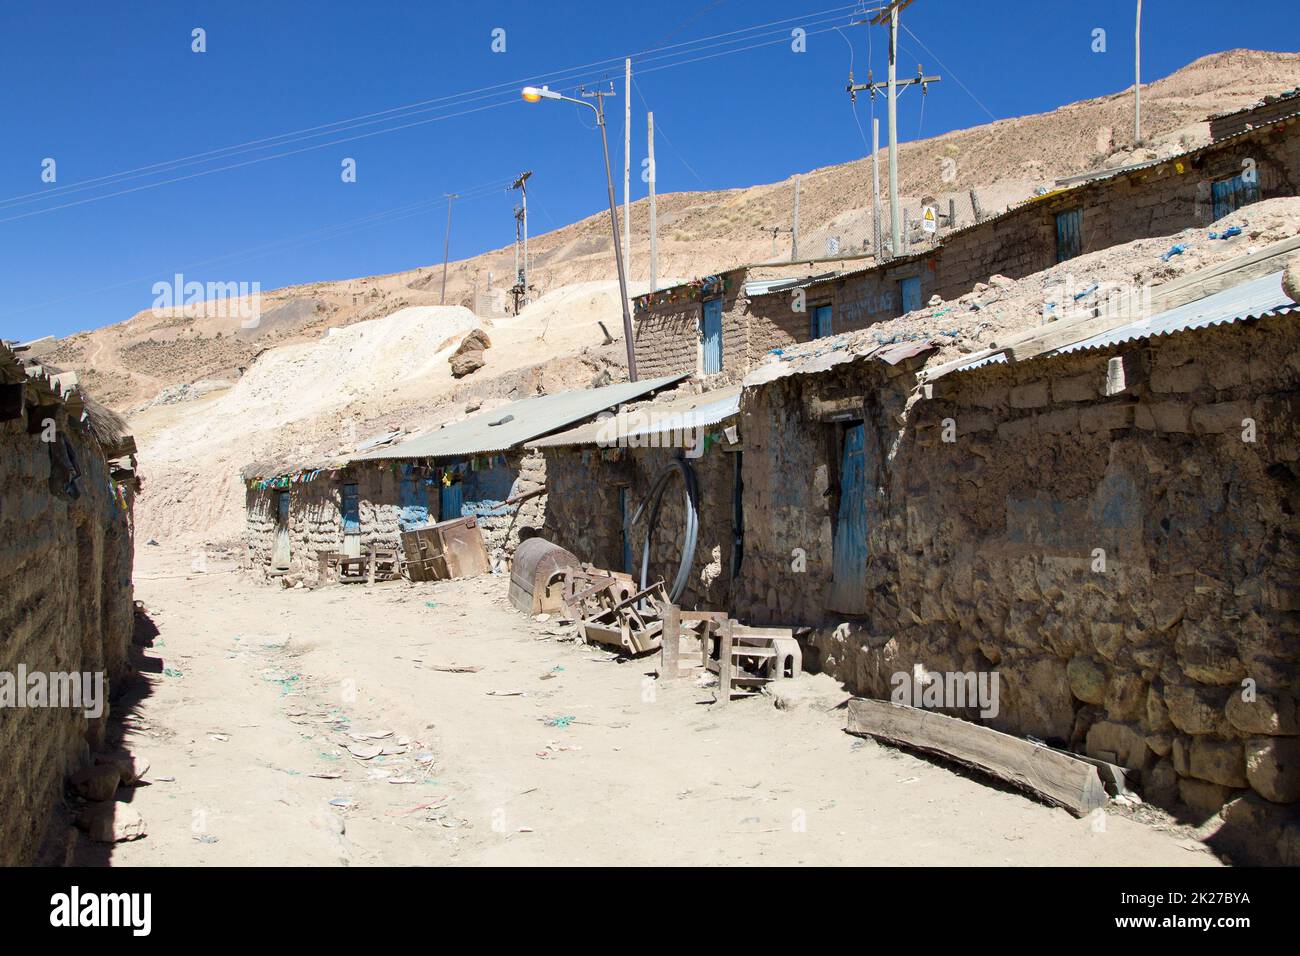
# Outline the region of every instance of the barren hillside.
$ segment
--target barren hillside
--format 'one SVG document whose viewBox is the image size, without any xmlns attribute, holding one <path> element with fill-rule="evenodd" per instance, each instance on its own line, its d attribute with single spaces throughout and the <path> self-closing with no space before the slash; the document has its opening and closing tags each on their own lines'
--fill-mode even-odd
<svg viewBox="0 0 1300 956">
<path fill-rule="evenodd" d="M 1300 54 L 1235 50 L 1205 57 L 1144 88 L 1143 115 L 1148 141 L 1136 149 L 1128 143 L 1132 92 L 1126 91 L 1066 105 L 1051 112 L 995 122 L 903 145 L 900 149 L 901 190 L 914 211 L 923 197 L 957 201 L 959 221 L 970 222 L 969 190 L 975 189 L 985 211 L 997 211 L 1060 178 L 1101 166 L 1113 166 L 1176 152 L 1208 140 L 1207 115 L 1248 106 L 1265 94 L 1300 84 Z M 262 293 L 262 317 L 256 329 L 241 329 L 239 318 L 158 317 L 146 310 L 122 323 L 64 339 L 48 358 L 52 364 L 78 370 L 90 391 L 127 414 L 153 401 L 164 390 L 204 380 L 232 382 L 268 347 L 318 338 L 326 329 L 384 317 L 408 307 L 438 305 L 440 268 L 432 266 L 392 275 L 319 282 Z M 790 180 L 740 189 L 666 194 L 658 197 L 660 275 L 690 277 L 772 256 L 772 241 L 759 226 L 788 220 L 793 188 Z M 842 253 L 860 249 L 871 233 L 869 158 L 805 173 L 801 188 L 801 254 L 824 256 L 827 237 L 838 236 Z M 541 295 L 577 283 L 608 280 L 614 273 L 607 220 L 599 214 L 530 240 L 534 281 Z M 512 245 L 451 264 L 448 301 L 473 306 L 475 291 L 485 291 L 489 271 L 500 286 L 514 269 Z M 633 205 L 633 280 L 648 281 L 648 208 L 644 200 Z M 613 331 L 619 326 L 617 299 L 608 297 L 597 317 Z M 788 236 L 778 254 L 788 256 Z"/>
</svg>

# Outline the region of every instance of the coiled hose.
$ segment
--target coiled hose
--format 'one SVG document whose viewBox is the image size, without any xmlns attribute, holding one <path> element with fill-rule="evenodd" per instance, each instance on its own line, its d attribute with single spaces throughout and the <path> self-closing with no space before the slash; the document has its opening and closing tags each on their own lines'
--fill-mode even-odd
<svg viewBox="0 0 1300 956">
<path fill-rule="evenodd" d="M 685 459 L 678 457 L 659 474 L 647 495 L 629 522 L 629 528 L 637 523 L 649 507 L 643 544 L 640 580 L 640 589 L 645 590 L 648 586 L 649 563 L 653 536 L 664 494 L 673 476 L 680 473 L 682 479 L 684 499 L 685 529 L 681 561 L 678 571 L 669 592 L 669 600 L 674 604 L 685 590 L 693 564 L 698 540 L 699 524 L 697 480 L 693 469 Z"/>
</svg>

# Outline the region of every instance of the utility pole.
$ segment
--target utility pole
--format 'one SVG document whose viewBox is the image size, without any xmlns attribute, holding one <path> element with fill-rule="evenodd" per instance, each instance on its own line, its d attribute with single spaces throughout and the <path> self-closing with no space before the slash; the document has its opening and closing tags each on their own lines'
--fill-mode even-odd
<svg viewBox="0 0 1300 956">
<path fill-rule="evenodd" d="M 797 173 L 794 178 L 794 195 L 792 225 L 791 229 L 792 237 L 791 259 L 792 263 L 798 259 L 799 212 L 801 177 Z"/>
<path fill-rule="evenodd" d="M 652 111 L 647 111 L 648 150 L 648 176 L 649 198 L 650 236 L 650 289 L 652 293 L 657 291 L 657 222 L 656 199 L 656 176 L 654 146 L 654 117 Z"/>
<path fill-rule="evenodd" d="M 888 168 L 891 232 L 890 256 L 897 256 L 902 245 L 898 204 L 897 127 L 897 88 L 919 85 L 923 95 L 928 94 L 928 83 L 941 81 L 941 76 L 927 76 L 918 64 L 917 77 L 899 82 L 896 73 L 898 29 L 900 12 L 915 0 L 891 0 L 887 7 L 883 8 L 869 21 L 856 21 L 880 25 L 888 21 L 890 28 L 890 38 L 888 54 L 888 80 L 883 83 L 873 82 L 870 69 L 867 84 L 855 85 L 851 72 L 847 89 L 852 99 L 856 100 L 856 93 L 869 90 L 874 98 L 879 89 L 886 88 L 888 97 L 888 125 L 889 145 Z"/>
<path fill-rule="evenodd" d="M 445 194 L 448 204 L 448 212 L 444 246 L 444 265 L 442 279 L 442 287 L 440 304 L 445 305 L 445 299 L 449 251 L 449 243 L 451 223 L 452 208 L 452 204 L 455 198 L 458 198 L 457 194 Z"/>
<path fill-rule="evenodd" d="M 633 382 L 638 380 L 635 356 L 631 316 L 627 285 L 626 272 L 624 268 L 609 153 L 603 101 L 604 97 L 615 95 L 612 84 L 610 91 L 581 92 L 582 99 L 594 99 L 598 125 L 601 132 L 607 181 L 609 207 L 614 246 L 614 255 L 618 273 L 625 339 L 628 362 L 629 380 Z"/>
<path fill-rule="evenodd" d="M 631 242 L 630 223 L 630 174 L 631 164 L 630 155 L 631 133 L 631 88 L 632 66 L 631 58 L 625 58 L 625 104 L 624 116 L 625 124 L 623 193 L 624 219 L 623 260 L 625 273 L 630 275 Z"/>
<path fill-rule="evenodd" d="M 1142 0 L 1137 0 L 1137 8 L 1135 32 L 1135 92 L 1134 115 L 1134 145 L 1141 141 L 1141 74 L 1140 65 Z"/>
<path fill-rule="evenodd" d="M 883 258 L 881 219 L 881 206 L 879 188 L 879 120 L 873 116 L 872 149 L 872 186 L 873 208 L 873 254 L 878 263 Z"/>
<path fill-rule="evenodd" d="M 793 231 L 790 227 L 770 226 L 760 226 L 760 231 L 771 234 L 772 247 L 771 256 L 773 262 L 775 262 L 777 255 L 777 236 L 783 233 L 789 233 L 793 235 Z"/>
<path fill-rule="evenodd" d="M 516 260 L 516 285 L 515 290 L 516 314 L 518 314 L 520 303 L 527 304 L 528 282 L 528 240 L 526 184 L 533 172 L 525 171 L 519 175 L 509 188 L 521 191 L 521 204 L 516 210 L 516 243 L 518 247 L 520 234 L 522 230 L 522 266 L 517 253 Z"/>
</svg>

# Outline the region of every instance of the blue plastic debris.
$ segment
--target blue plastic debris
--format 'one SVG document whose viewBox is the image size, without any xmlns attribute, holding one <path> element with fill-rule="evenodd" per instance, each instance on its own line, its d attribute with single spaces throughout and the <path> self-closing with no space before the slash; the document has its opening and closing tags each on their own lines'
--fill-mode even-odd
<svg viewBox="0 0 1300 956">
<path fill-rule="evenodd" d="M 1181 254 L 1186 251 L 1186 247 L 1181 244 L 1176 244 L 1161 256 L 1161 260 L 1168 262 L 1173 256 Z"/>
<path fill-rule="evenodd" d="M 1098 284 L 1094 283 L 1073 297 L 1075 301 L 1078 301 L 1098 290 Z"/>
<path fill-rule="evenodd" d="M 1207 238 L 1214 239 L 1229 239 L 1241 234 L 1243 230 L 1238 226 L 1233 226 L 1221 233 L 1210 232 Z"/>
</svg>

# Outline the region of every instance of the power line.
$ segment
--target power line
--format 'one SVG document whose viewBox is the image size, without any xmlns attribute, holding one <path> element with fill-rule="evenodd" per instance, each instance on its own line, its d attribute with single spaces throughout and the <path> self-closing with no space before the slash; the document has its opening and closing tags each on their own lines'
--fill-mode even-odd
<svg viewBox="0 0 1300 956">
<path fill-rule="evenodd" d="M 360 127 L 453 107 L 462 103 L 476 102 L 509 91 L 510 99 L 484 107 L 423 121 L 430 122 L 513 102 L 515 88 L 529 77 L 518 80 L 447 95 L 225 147 L 101 176 L 66 186 L 38 191 L 0 200 L 0 208 L 37 201 L 114 183 L 258 150 L 277 148 L 297 141 L 329 135 Z M 658 48 L 644 50 L 631 56 L 650 62 L 678 56 L 688 56 L 698 51 L 754 39 L 739 35 L 764 30 L 775 25 L 818 18 L 849 9 L 850 5 L 755 25 Z M 616 62 L 622 58 L 614 57 L 533 77 L 561 82 L 575 82 L 581 71 Z M 285 157 L 304 150 L 296 150 L 258 158 L 256 162 Z M 410 128 L 414 123 L 379 130 L 369 135 Z M 318 144 L 315 148 L 347 142 L 360 136 Z M 655 70 L 697 61 L 686 60 L 681 64 L 663 64 Z M 252 164 L 246 162 L 220 168 L 229 169 Z M 719 44 L 710 42 L 728 37 L 734 37 Z M 171 179 L 155 184 L 160 185 L 181 180 Z M 742 52 L 752 46 L 726 52 Z"/>
<path fill-rule="evenodd" d="M 430 199 L 417 201 L 367 215 L 221 255 L 170 267 L 166 271 L 181 271 L 222 262 L 248 260 L 341 237 L 359 231 L 425 214 L 444 206 L 445 199 Z M 94 289 L 86 290 L 6 313 L 10 315 L 20 315 L 63 302 L 124 287 L 156 278 L 160 271 L 155 272 Z M 499 180 L 491 183 L 462 190 L 458 198 L 459 202 L 473 201 L 499 195 L 501 188 L 509 180 Z"/>
<path fill-rule="evenodd" d="M 971 98 L 995 123 L 999 118 L 992 113 L 939 57 L 934 53 L 903 23 L 903 30 L 916 41 L 926 53 L 934 59 L 939 65 Z"/>
</svg>

